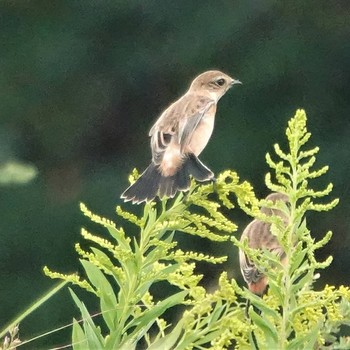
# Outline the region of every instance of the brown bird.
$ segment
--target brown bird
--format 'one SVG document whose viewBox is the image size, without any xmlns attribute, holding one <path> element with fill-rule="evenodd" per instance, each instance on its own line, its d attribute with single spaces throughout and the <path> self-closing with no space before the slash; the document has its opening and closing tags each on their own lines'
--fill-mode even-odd
<svg viewBox="0 0 350 350">
<path fill-rule="evenodd" d="M 126 201 L 131 201 L 135 203 L 152 200 L 157 196 L 173 197 L 177 191 L 187 191 L 190 185 L 190 174 L 198 181 L 214 180 L 214 173 L 197 158 L 207 144 L 213 131 L 217 102 L 234 84 L 239 84 L 240 82 L 217 70 L 213 70 L 202 73 L 194 79 L 188 91 L 164 111 L 148 133 L 151 138 L 152 162 L 136 182 L 127 188 L 121 196 Z"/>
<path fill-rule="evenodd" d="M 285 264 L 285 254 L 278 241 L 276 236 L 271 233 L 271 224 L 255 219 L 251 222 L 250 222 L 243 232 L 241 238 L 241 242 L 248 240 L 248 246 L 253 249 L 264 249 L 276 254 Z M 239 253 L 239 259 L 241 272 L 245 281 L 248 285 L 249 290 L 255 294 L 260 295 L 264 293 L 268 283 L 268 279 L 258 268 L 253 262 L 251 262 L 244 252 L 240 248 Z M 265 208 L 261 208 L 261 212 L 269 216 L 275 215 L 282 218 L 285 226 L 289 223 L 285 213 L 277 209 Z M 272 193 L 265 198 L 275 203 L 278 201 L 288 202 L 288 198 L 286 195 L 279 193 Z"/>
</svg>

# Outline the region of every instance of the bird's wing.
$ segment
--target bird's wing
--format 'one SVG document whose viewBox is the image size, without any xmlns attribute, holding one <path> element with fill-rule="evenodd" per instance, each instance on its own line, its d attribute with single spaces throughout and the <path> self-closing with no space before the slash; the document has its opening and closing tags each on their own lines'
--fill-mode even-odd
<svg viewBox="0 0 350 350">
<path fill-rule="evenodd" d="M 263 272 L 259 271 L 255 264 L 250 261 L 244 252 L 240 251 L 239 254 L 240 267 L 242 274 L 243 277 L 247 284 L 255 283 L 259 281 L 263 276 Z"/>
<path fill-rule="evenodd" d="M 190 102 L 182 115 L 179 122 L 178 135 L 178 142 L 181 146 L 181 153 L 190 142 L 194 131 L 195 131 L 198 125 L 206 113 L 215 103 L 215 101 L 207 97 L 203 96 L 198 96 L 195 98 L 191 98 Z"/>
<path fill-rule="evenodd" d="M 270 230 L 270 225 L 259 220 L 255 219 L 256 220 L 251 221 L 244 230 L 241 237 L 241 242 L 248 241 L 248 246 L 253 249 L 262 249 L 266 248 L 263 238 L 271 235 Z M 253 283 L 257 283 L 263 276 L 263 274 L 252 261 L 250 261 L 246 254 L 240 248 L 239 252 L 239 256 L 240 268 L 244 279 L 248 284 Z"/>
<path fill-rule="evenodd" d="M 244 279 L 248 284 L 253 283 L 257 283 L 264 275 L 257 267 L 254 263 L 250 261 L 248 257 L 242 252 L 240 252 L 240 268 Z M 270 250 L 273 253 L 282 261 L 285 257 L 285 252 L 279 247 L 277 247 Z"/>
<path fill-rule="evenodd" d="M 178 127 L 178 121 L 176 117 L 176 111 L 172 104 L 167 110 L 166 109 L 156 122 L 151 129 L 148 136 L 151 136 L 151 141 L 152 159 L 155 164 L 160 164 L 163 158 L 164 153 L 166 149 L 172 140 L 177 131 Z"/>
<path fill-rule="evenodd" d="M 276 237 L 271 234 L 271 226 L 269 223 L 263 222 L 259 220 L 254 220 L 244 229 L 242 236 L 241 241 L 248 239 L 248 245 L 250 248 L 257 249 L 267 250 L 276 255 L 280 260 L 284 259 L 285 254 L 278 241 Z M 263 277 L 263 273 L 254 263 L 250 261 L 246 254 L 240 249 L 239 254 L 239 258 L 241 271 L 244 278 L 247 283 L 256 283 Z"/>
<path fill-rule="evenodd" d="M 215 102 L 210 98 L 203 96 L 184 95 L 183 97 L 175 102 L 166 109 L 153 126 L 148 134 L 151 136 L 151 145 L 153 162 L 156 164 L 160 164 L 167 146 L 175 139 L 174 141 L 181 146 L 180 150 L 182 151 L 187 146 L 191 139 L 192 135 L 198 124 L 208 110 Z"/>
</svg>

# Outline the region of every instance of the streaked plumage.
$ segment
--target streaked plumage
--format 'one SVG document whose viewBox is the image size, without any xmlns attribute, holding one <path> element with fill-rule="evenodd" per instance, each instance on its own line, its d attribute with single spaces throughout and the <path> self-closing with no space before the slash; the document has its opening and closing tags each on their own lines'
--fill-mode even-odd
<svg viewBox="0 0 350 350">
<path fill-rule="evenodd" d="M 285 254 L 276 237 L 271 232 L 271 224 L 255 219 L 249 223 L 243 232 L 241 238 L 242 242 L 247 239 L 249 247 L 255 249 L 266 249 L 280 257 L 282 261 Z M 248 285 L 248 288 L 254 293 L 261 296 L 264 292 L 268 283 L 267 278 L 258 268 L 253 262 L 251 262 L 244 252 L 240 248 L 239 255 L 240 268 L 244 279 Z M 276 209 L 262 208 L 261 211 L 266 215 L 273 215 L 280 216 L 283 220 L 285 225 L 287 225 L 287 219 L 284 213 Z M 278 193 L 273 193 L 266 197 L 266 200 L 270 200 L 274 202 L 279 201 L 287 202 L 288 200 L 286 195 Z"/>
</svg>

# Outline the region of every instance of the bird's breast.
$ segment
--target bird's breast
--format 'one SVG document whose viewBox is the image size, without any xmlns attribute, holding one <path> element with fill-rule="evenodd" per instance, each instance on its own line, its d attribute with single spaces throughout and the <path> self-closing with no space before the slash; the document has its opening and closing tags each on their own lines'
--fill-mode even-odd
<svg viewBox="0 0 350 350">
<path fill-rule="evenodd" d="M 215 111 L 208 111 L 203 117 L 194 131 L 190 141 L 186 150 L 184 151 L 187 153 L 192 153 L 198 156 L 203 150 L 207 144 L 212 134 L 214 126 L 215 115 Z"/>
</svg>

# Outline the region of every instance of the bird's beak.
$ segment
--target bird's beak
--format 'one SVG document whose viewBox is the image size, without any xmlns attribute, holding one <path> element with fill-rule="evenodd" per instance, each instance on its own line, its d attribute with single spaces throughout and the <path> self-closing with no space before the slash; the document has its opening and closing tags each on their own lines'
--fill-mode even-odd
<svg viewBox="0 0 350 350">
<path fill-rule="evenodd" d="M 232 86 L 236 84 L 242 84 L 242 82 L 240 80 L 236 79 L 232 79 L 231 83 L 231 87 Z"/>
</svg>

